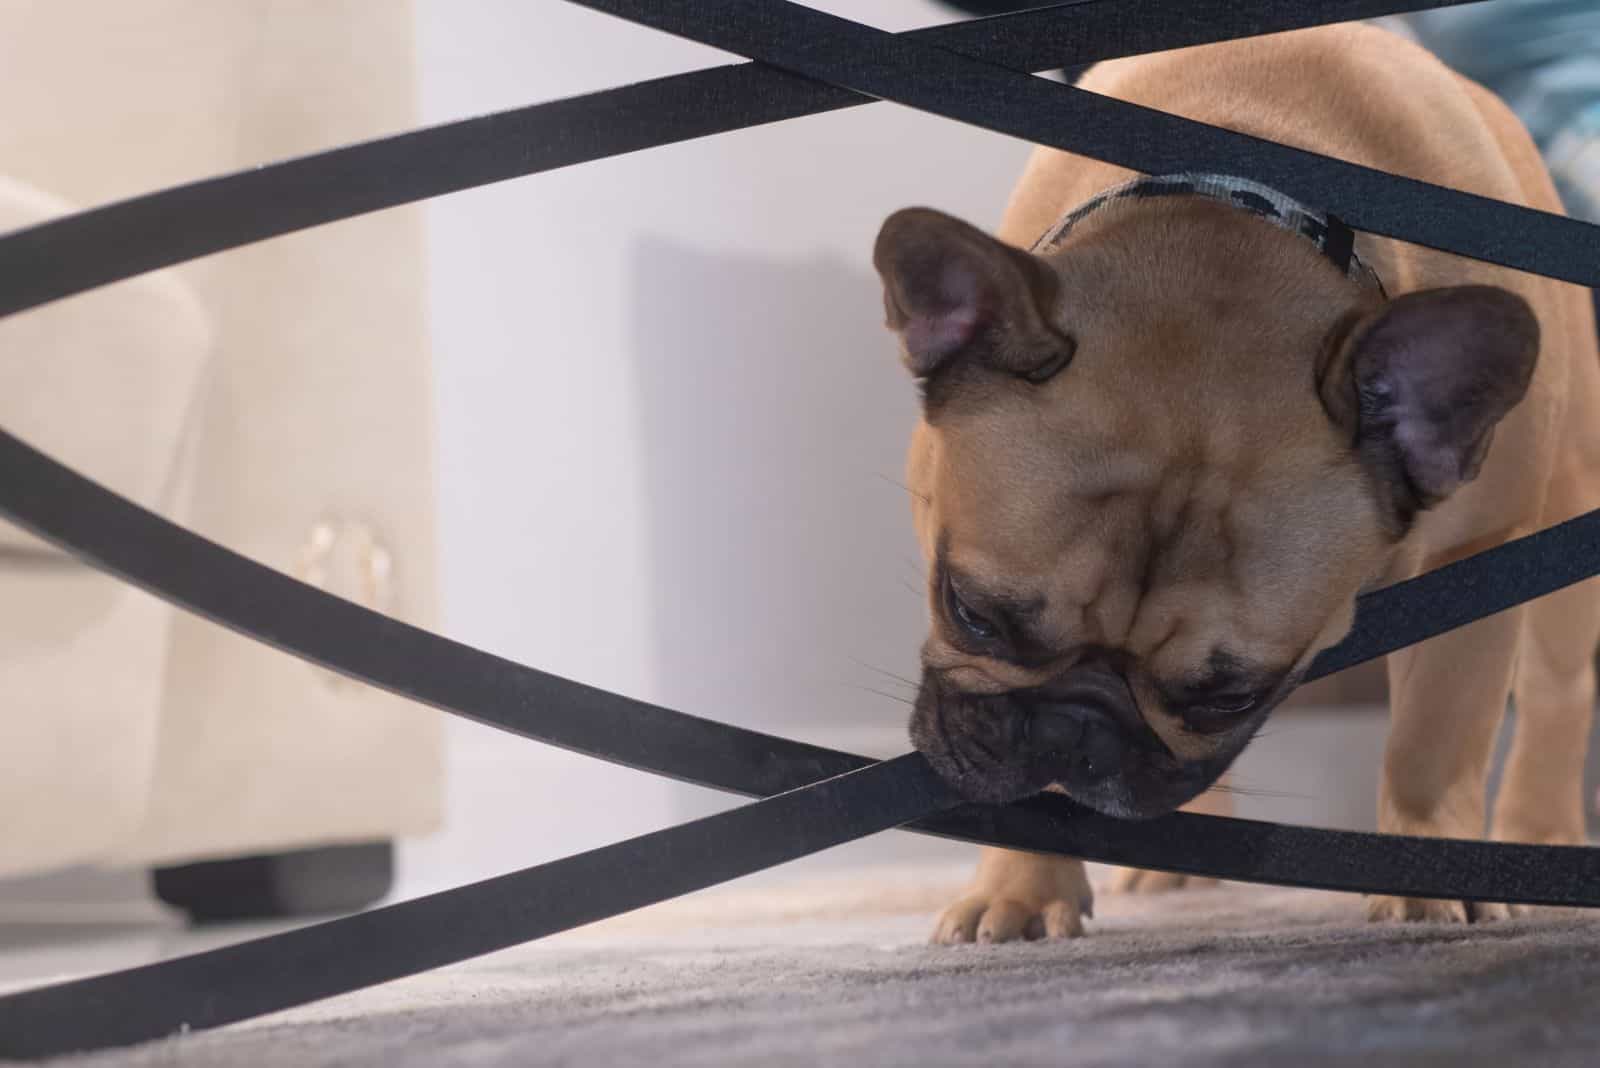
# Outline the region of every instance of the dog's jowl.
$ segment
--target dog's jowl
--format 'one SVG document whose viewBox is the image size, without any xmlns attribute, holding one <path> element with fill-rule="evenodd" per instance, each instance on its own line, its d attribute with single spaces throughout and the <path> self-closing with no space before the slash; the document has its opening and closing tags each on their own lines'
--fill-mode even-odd
<svg viewBox="0 0 1600 1068">
<path fill-rule="evenodd" d="M 968 797 L 996 803 L 1050 788 L 1114 817 L 1141 818 L 1212 801 L 1211 789 L 1317 654 L 1347 633 L 1357 595 L 1570 517 L 1600 498 L 1600 364 L 1588 295 L 1576 287 L 1351 231 L 1315 206 L 1230 174 L 1140 175 L 1052 150 L 1038 150 L 1015 190 L 997 238 L 932 209 L 906 209 L 886 220 L 874 250 L 888 317 L 923 402 L 908 457 L 915 523 L 927 562 L 931 620 L 911 730 L 916 746 Z M 1380 829 L 1397 833 L 1555 843 L 1583 840 L 1581 777 L 1594 693 L 1593 654 L 1600 635 L 1600 590 L 1589 582 L 1390 657 L 1391 732 L 1381 777 Z M 1115 61 L 1091 69 L 1084 88 L 1480 195 L 1561 211 L 1534 145 L 1501 102 L 1402 39 L 1365 26 L 1338 26 Z M 972 887 L 942 916 L 934 938 L 950 942 L 1080 934 L 1092 898 L 1079 862 L 987 849 Z M 1489 919 L 1505 907 L 1382 898 L 1368 902 L 1373 919 Z M 1518 706 L 1516 736 L 1492 815 L 1485 797 L 1487 767 L 1508 697 Z M 1127 886 L 1171 885 L 1136 873 Z"/>
</svg>

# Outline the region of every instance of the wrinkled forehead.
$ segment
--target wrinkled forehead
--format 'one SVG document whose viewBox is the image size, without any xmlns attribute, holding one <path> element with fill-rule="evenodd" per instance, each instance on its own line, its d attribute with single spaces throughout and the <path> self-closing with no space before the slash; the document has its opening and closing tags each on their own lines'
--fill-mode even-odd
<svg viewBox="0 0 1600 1068">
<path fill-rule="evenodd" d="M 1023 425 L 1015 434 L 992 422 L 982 428 L 953 428 L 942 433 L 943 447 L 932 495 L 944 547 L 958 565 L 997 583 L 1036 567 L 1072 543 L 1105 538 L 1126 509 L 1118 506 L 1145 496 L 1159 486 L 1164 465 L 1159 458 L 1077 431 Z"/>
<path fill-rule="evenodd" d="M 1119 648 L 1139 656 L 1160 655 L 1152 668 L 1178 670 L 1228 648 L 1246 648 L 1285 667 L 1296 658 L 1324 620 L 1331 593 L 1351 586 L 1350 562 L 1367 548 L 1359 519 L 1367 496 L 1358 472 L 1327 442 L 1285 436 L 1276 449 L 1232 447 L 1226 434 L 1179 439 L 1146 433 L 1125 436 L 1114 427 L 1093 423 L 1057 427 L 1038 417 L 998 419 L 955 420 L 938 429 L 938 461 L 928 488 L 928 525 L 935 562 L 981 590 L 1039 602 L 1045 637 L 1062 647 L 1084 644 Z M 1353 521 L 1306 520 L 1327 512 Z"/>
<path fill-rule="evenodd" d="M 1033 560 L 1047 545 L 1072 540 L 1120 503 L 1154 495 L 1209 447 L 1192 440 L 1193 430 L 1178 427 L 1179 416 L 1157 397 L 1130 398 L 1081 374 L 1074 381 L 1051 384 L 1049 397 L 1032 390 L 990 397 L 981 405 L 945 411 L 929 431 L 937 446 L 928 491 L 934 495 L 940 517 L 956 545 L 983 544 L 990 553 L 1009 559 L 1019 554 Z"/>
<path fill-rule="evenodd" d="M 1139 316 L 1143 329 L 1108 329 L 1085 320 L 1071 324 L 1081 341 L 1071 364 L 1045 386 L 1032 386 L 994 375 L 947 389 L 947 403 L 928 415 L 929 433 L 937 442 L 938 463 L 931 472 L 947 524 L 958 527 L 956 541 L 985 540 L 999 553 L 1013 540 L 1029 555 L 1045 540 L 1071 538 L 1071 523 L 1093 524 L 1101 514 L 1121 515 L 1130 502 L 1141 502 L 1157 523 L 1172 521 L 1191 509 L 1218 513 L 1254 492 L 1299 484 L 1351 463 L 1349 444 L 1324 413 L 1313 383 L 1314 337 L 1268 337 L 1265 331 L 1232 333 L 1222 338 L 1189 322 L 1184 329 L 1161 329 L 1160 315 Z"/>
</svg>

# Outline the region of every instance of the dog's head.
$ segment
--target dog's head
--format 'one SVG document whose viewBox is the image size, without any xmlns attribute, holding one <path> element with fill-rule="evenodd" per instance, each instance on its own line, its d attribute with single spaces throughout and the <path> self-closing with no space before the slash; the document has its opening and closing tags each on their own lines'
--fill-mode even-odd
<svg viewBox="0 0 1600 1068">
<path fill-rule="evenodd" d="M 1538 350 L 1538 325 L 1525 301 L 1505 290 L 1479 286 L 1416 292 L 1390 301 L 1345 278 L 1311 243 L 1210 200 L 1181 198 L 1110 208 L 1057 252 L 1032 256 L 937 211 L 909 208 L 883 224 L 873 258 L 885 285 L 887 316 L 924 398 L 908 464 L 916 525 L 929 568 L 932 621 L 911 729 L 916 746 L 969 798 L 1002 802 L 1051 786 L 1106 814 L 1149 817 L 1176 808 L 1213 784 L 1318 654 L 1348 632 L 1358 591 L 1380 574 L 1417 515 L 1476 475 L 1497 422 L 1525 393 Z"/>
</svg>

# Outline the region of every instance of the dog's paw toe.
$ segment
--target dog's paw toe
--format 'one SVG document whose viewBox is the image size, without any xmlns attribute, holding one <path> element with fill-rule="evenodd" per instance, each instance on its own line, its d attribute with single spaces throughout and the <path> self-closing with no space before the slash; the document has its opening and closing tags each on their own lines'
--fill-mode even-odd
<svg viewBox="0 0 1600 1068">
<path fill-rule="evenodd" d="M 1511 918 L 1518 913 L 1511 906 L 1494 902 L 1466 902 L 1455 900 L 1382 896 L 1370 896 L 1367 900 L 1367 914 L 1370 922 L 1412 922 L 1458 924 L 1494 922 Z"/>
<path fill-rule="evenodd" d="M 1013 941 L 1079 937 L 1084 933 L 1083 922 L 1084 908 L 1079 901 L 1059 900 L 1037 903 L 1010 898 L 974 894 L 960 899 L 947 908 L 936 925 L 931 941 L 936 944 L 997 943 Z"/>
<path fill-rule="evenodd" d="M 1109 884 L 1109 892 L 1139 894 L 1162 893 L 1185 889 L 1203 889 L 1218 885 L 1218 879 L 1142 869 L 1120 868 L 1115 871 Z"/>
</svg>

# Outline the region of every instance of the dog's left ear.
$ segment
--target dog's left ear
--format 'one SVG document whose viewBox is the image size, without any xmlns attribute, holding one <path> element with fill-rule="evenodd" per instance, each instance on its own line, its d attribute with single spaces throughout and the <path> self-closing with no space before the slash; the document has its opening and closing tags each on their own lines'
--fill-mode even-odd
<svg viewBox="0 0 1600 1068">
<path fill-rule="evenodd" d="M 1415 292 L 1401 296 L 1356 322 L 1330 352 L 1319 370 L 1318 389 L 1325 408 L 1336 423 L 1349 429 L 1362 457 L 1385 484 L 1402 521 L 1439 502 L 1478 474 L 1498 422 L 1524 397 L 1536 362 L 1540 333 L 1537 319 L 1523 298 L 1494 286 L 1464 286 Z"/>
<path fill-rule="evenodd" d="M 873 262 L 883 281 L 887 323 L 901 338 L 908 370 L 922 380 L 959 359 L 1035 382 L 1043 382 L 1066 366 L 1073 353 L 1073 341 L 1052 328 L 1046 312 L 1053 302 L 1057 279 L 1044 262 L 1024 251 L 1008 246 L 959 219 L 925 207 L 898 211 L 884 222 L 874 246 Z"/>
</svg>

